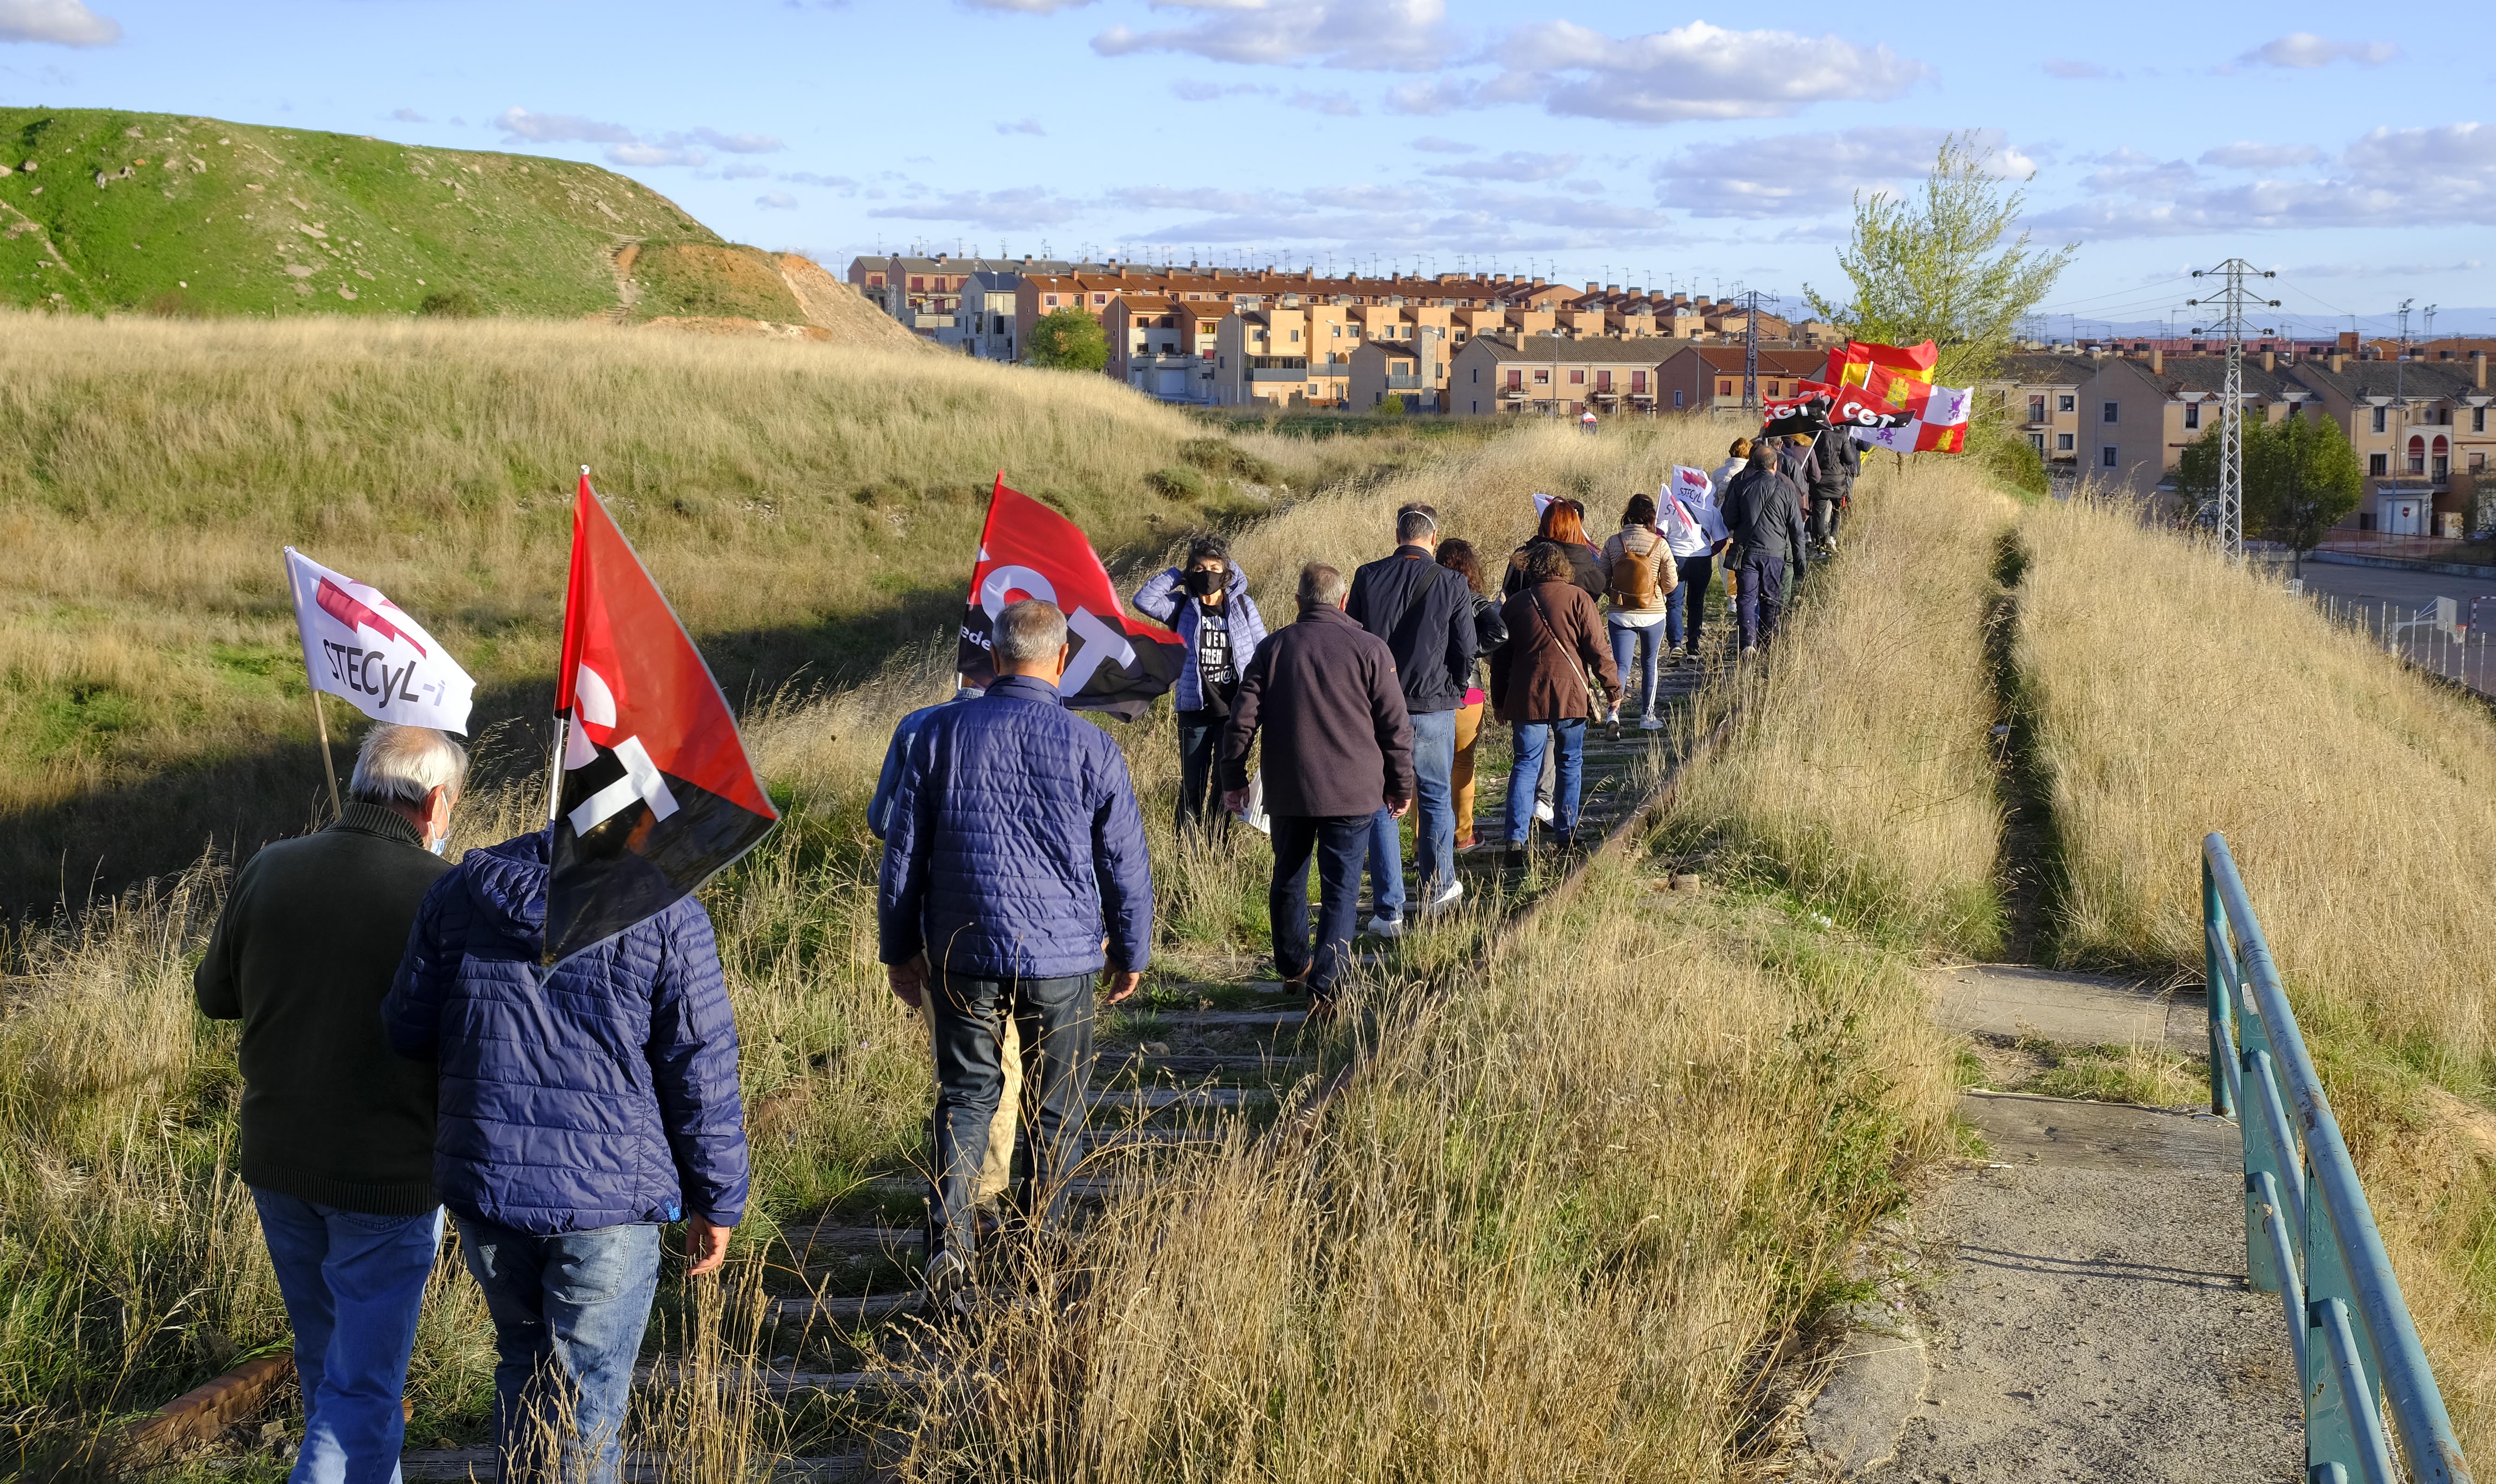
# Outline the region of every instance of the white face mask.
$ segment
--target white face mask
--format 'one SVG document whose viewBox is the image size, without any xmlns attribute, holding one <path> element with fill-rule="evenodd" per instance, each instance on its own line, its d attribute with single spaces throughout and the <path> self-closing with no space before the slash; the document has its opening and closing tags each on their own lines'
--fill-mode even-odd
<svg viewBox="0 0 2496 1484">
<path fill-rule="evenodd" d="M 444 835 L 433 840 L 428 848 L 432 853 L 438 856 L 444 855 L 447 850 L 448 836 Z"/>
</svg>

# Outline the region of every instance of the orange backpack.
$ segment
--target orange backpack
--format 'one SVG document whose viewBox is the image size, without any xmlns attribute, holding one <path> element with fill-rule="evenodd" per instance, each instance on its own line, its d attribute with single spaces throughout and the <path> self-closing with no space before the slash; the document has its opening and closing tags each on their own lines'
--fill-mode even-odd
<svg viewBox="0 0 2496 1484">
<path fill-rule="evenodd" d="M 1653 608 L 1661 599 L 1654 557 L 1656 546 L 1644 554 L 1630 552 L 1624 541 L 1624 552 L 1610 564 L 1609 596 L 1615 608 L 1646 610 Z M 1663 545 L 1659 537 L 1657 546 Z"/>
</svg>

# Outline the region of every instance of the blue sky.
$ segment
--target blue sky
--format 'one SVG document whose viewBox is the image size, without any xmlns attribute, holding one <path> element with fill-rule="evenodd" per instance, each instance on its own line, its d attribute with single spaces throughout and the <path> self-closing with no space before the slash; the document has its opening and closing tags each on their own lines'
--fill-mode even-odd
<svg viewBox="0 0 2496 1484">
<path fill-rule="evenodd" d="M 1840 288 L 1835 260 L 1853 193 L 1916 179 L 1945 130 L 1977 130 L 2008 171 L 2028 174 L 2034 233 L 2082 250 L 2050 302 L 2055 329 L 2193 315 L 2184 270 L 2238 254 L 2273 269 L 2291 326 L 2386 329 L 2398 299 L 2448 306 L 2439 333 L 2495 325 L 2496 284 L 2496 66 L 2442 12 L 2296 4 L 2212 8 L 2106 0 L 2026 28 L 2003 6 L 1680 7 L 1575 0 L 1537 9 L 1461 0 L 755 0 L 472 3 L 468 0 L 0 0 L 0 104 L 140 108 L 597 161 L 644 180 L 733 239 L 813 252 L 836 268 L 877 245 L 1436 270 L 1478 268 L 1691 290 Z"/>
</svg>

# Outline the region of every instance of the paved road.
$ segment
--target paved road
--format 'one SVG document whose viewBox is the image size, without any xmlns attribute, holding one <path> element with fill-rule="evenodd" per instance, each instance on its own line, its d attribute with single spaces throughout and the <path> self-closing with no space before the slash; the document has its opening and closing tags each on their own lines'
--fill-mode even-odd
<svg viewBox="0 0 2496 1484">
<path fill-rule="evenodd" d="M 2379 632 L 2387 622 L 2399 623 L 2445 596 L 2456 600 L 2461 623 L 2471 625 L 2474 597 L 2492 600 L 2478 609 L 2479 623 L 2462 642 L 2428 629 L 2413 629 L 2401 636 L 2406 651 L 2415 662 L 2462 681 L 2484 694 L 2496 695 L 2496 580 L 2402 570 L 2368 568 L 2309 561 L 2302 565 L 2306 591 L 2347 611 L 2352 610 L 2369 632 Z"/>
</svg>

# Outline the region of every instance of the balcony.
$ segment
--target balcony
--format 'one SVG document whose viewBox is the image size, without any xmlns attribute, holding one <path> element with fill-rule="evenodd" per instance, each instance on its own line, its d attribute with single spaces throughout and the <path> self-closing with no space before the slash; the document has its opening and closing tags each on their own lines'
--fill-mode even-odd
<svg viewBox="0 0 2496 1484">
<path fill-rule="evenodd" d="M 1423 378 L 1417 374 L 1407 375 L 1395 375 L 1389 374 L 1383 380 L 1387 389 L 1393 390 L 1420 389 L 1429 385 Z"/>
<path fill-rule="evenodd" d="M 1246 369 L 1246 378 L 1253 383 L 1271 382 L 1305 382 L 1312 379 L 1312 374 L 1308 367 L 1251 367 Z"/>
</svg>

